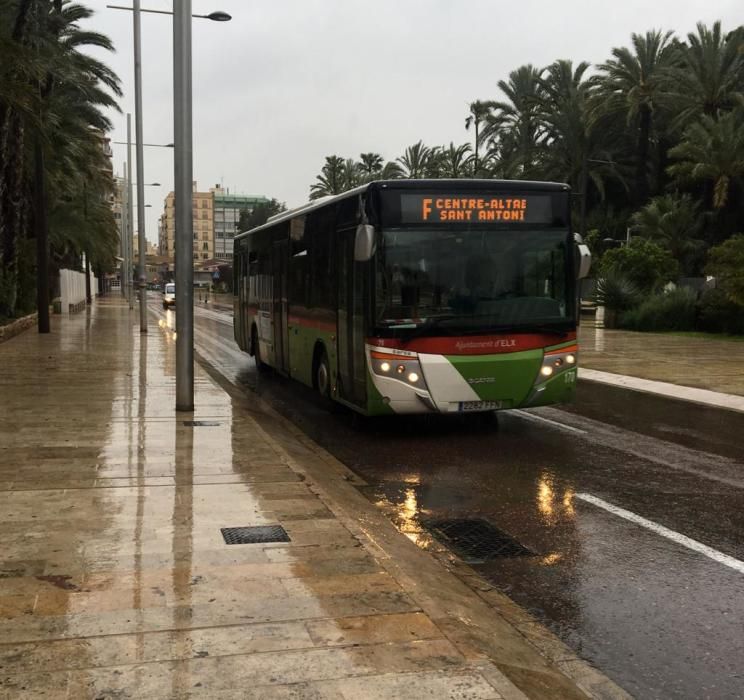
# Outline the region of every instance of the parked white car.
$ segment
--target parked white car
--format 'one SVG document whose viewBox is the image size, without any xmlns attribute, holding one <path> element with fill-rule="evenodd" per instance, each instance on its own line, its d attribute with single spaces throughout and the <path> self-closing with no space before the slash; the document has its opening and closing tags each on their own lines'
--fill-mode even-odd
<svg viewBox="0 0 744 700">
<path fill-rule="evenodd" d="M 175 306 L 176 299 L 175 294 L 175 283 L 166 283 L 164 287 L 162 303 L 164 309 L 168 309 L 169 306 Z"/>
</svg>

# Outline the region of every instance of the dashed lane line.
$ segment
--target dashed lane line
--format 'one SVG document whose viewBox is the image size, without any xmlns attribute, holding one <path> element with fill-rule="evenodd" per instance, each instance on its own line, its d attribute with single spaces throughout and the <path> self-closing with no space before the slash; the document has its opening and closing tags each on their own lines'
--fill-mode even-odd
<svg viewBox="0 0 744 700">
<path fill-rule="evenodd" d="M 559 429 L 568 431 L 579 434 L 586 434 L 588 431 L 568 425 L 536 414 L 530 413 L 521 409 L 516 409 L 509 412 L 512 414 L 524 418 L 528 420 L 546 423 Z"/>
<path fill-rule="evenodd" d="M 740 573 L 744 574 L 744 562 L 723 553 L 704 544 L 636 514 L 607 502 L 602 499 L 587 493 L 576 493 L 576 498 L 605 510 L 619 517 L 639 525 L 691 550 L 701 554 Z"/>
</svg>

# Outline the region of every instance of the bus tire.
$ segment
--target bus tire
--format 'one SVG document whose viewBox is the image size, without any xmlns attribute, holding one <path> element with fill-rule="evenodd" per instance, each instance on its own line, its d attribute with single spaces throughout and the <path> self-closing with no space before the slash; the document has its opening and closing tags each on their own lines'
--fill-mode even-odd
<svg viewBox="0 0 744 700">
<path fill-rule="evenodd" d="M 260 346 L 256 326 L 254 325 L 251 331 L 251 353 L 254 358 L 257 371 L 264 373 L 269 370 L 269 366 L 262 361 L 260 354 Z"/>
<path fill-rule="evenodd" d="M 330 366 L 327 354 L 324 348 L 320 351 L 315 368 L 314 377 L 315 387 L 323 398 L 331 400 L 331 377 Z"/>
</svg>

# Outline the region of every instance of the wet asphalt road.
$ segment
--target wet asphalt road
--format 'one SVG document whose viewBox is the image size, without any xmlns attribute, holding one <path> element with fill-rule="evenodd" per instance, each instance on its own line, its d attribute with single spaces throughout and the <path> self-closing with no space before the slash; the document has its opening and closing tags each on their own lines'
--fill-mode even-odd
<svg viewBox="0 0 744 700">
<path fill-rule="evenodd" d="M 432 543 L 424 524 L 436 518 L 483 517 L 533 552 L 528 556 L 498 558 L 472 566 L 488 581 L 534 615 L 580 655 L 639 698 L 744 698 L 744 436 L 744 417 L 582 384 L 577 405 L 568 411 L 553 408 L 502 414 L 498 429 L 450 419 L 357 420 L 346 411 L 331 412 L 305 387 L 272 374 L 257 376 L 253 362 L 233 345 L 231 313 L 200 308 L 195 315 L 195 337 L 198 354 L 227 378 L 253 390 L 364 479 L 366 495 L 387 511 L 401 530 L 425 548 Z M 172 324 L 171 311 L 163 318 Z"/>
</svg>

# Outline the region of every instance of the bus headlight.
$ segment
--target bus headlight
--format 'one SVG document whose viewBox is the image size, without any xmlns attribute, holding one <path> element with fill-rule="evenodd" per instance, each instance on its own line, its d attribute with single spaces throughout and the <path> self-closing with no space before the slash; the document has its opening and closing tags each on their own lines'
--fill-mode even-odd
<svg viewBox="0 0 744 700">
<path fill-rule="evenodd" d="M 426 389 L 426 384 L 419 361 L 415 355 L 408 356 L 400 355 L 373 350 L 370 354 L 370 365 L 374 374 L 386 377 L 400 381 L 410 386 Z"/>
<path fill-rule="evenodd" d="M 566 371 L 566 370 L 575 368 L 577 360 L 577 346 L 573 346 L 559 350 L 545 353 L 541 367 L 535 381 L 535 385 L 541 384 L 551 378 Z"/>
</svg>

